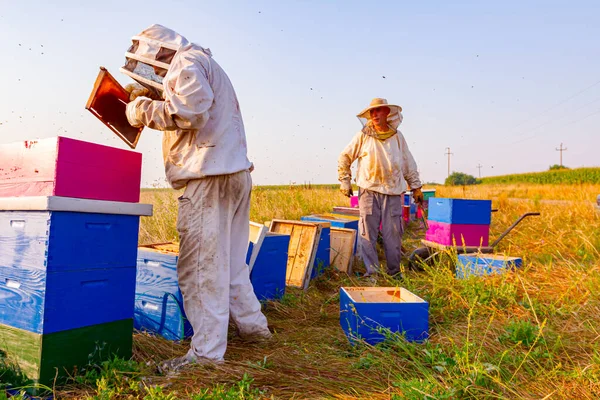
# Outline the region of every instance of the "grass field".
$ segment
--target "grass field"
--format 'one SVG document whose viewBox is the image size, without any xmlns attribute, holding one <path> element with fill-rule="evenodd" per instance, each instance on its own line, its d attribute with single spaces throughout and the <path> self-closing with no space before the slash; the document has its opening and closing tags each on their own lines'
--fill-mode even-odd
<svg viewBox="0 0 600 400">
<path fill-rule="evenodd" d="M 172 378 L 159 376 L 153 367 L 157 361 L 184 354 L 189 343 L 178 344 L 140 333 L 135 335 L 133 361 L 114 360 L 81 372 L 71 383 L 56 390 L 56 398 L 123 399 L 318 399 L 464 399 L 468 398 L 583 399 L 600 399 L 600 220 L 591 203 L 600 192 L 600 185 L 516 185 L 481 185 L 466 187 L 437 187 L 437 197 L 489 198 L 499 211 L 493 215 L 491 238 L 495 237 L 525 211 L 540 211 L 541 217 L 527 219 L 500 244 L 500 251 L 524 258 L 524 267 L 520 271 L 493 277 L 458 280 L 454 278 L 450 254 L 422 272 L 408 272 L 403 282 L 380 278 L 379 286 L 403 286 L 430 302 L 430 340 L 423 344 L 407 343 L 400 337 L 391 335 L 386 342 L 375 347 L 367 345 L 350 346 L 339 325 L 339 286 L 368 286 L 364 279 L 330 271 L 312 283 L 307 293 L 289 289 L 281 302 L 266 303 L 265 312 L 275 336 L 271 343 L 251 346 L 232 335 L 224 365 L 213 367 L 193 367 Z M 346 205 L 348 201 L 333 188 L 321 187 L 308 189 L 280 187 L 276 188 L 256 188 L 253 192 L 251 219 L 260 223 L 277 218 L 298 218 L 302 215 L 330 210 L 334 205 Z M 155 216 L 142 219 L 140 243 L 176 240 L 175 228 L 177 193 L 165 190 L 143 192 L 143 201 L 155 204 Z M 405 236 L 405 247 L 414 248 L 425 232 L 413 222 Z"/>
</svg>

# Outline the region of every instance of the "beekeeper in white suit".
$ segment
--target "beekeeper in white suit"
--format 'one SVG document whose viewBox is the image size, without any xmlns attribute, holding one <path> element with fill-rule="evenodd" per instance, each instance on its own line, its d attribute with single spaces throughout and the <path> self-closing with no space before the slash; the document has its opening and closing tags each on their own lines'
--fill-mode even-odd
<svg viewBox="0 0 600 400">
<path fill-rule="evenodd" d="M 226 351 L 229 316 L 234 320 L 241 338 L 263 340 L 272 337 L 249 278 L 249 270 L 245 262 L 249 236 L 249 208 L 252 183 L 250 173 L 252 165 L 248 159 L 245 132 L 239 105 L 234 89 L 227 75 L 212 57 L 210 50 L 189 42 L 184 37 L 169 29 L 159 25 L 154 25 L 132 38 L 132 44 L 126 55 L 127 62 L 121 71 L 143 85 L 143 89 L 130 87 L 133 99 L 125 109 L 130 125 L 137 127 L 144 126 L 164 132 L 163 151 L 166 176 L 174 189 L 186 188 L 179 200 L 177 227 L 180 238 L 180 252 L 177 266 L 178 278 L 184 301 L 184 308 L 194 330 L 191 347 L 186 355 L 163 363 L 159 369 L 170 371 L 190 363 L 221 362 Z"/>
<path fill-rule="evenodd" d="M 417 165 L 408 147 L 406 140 L 398 128 L 403 119 L 401 106 L 389 104 L 384 98 L 374 98 L 370 104 L 357 115 L 363 124 L 363 129 L 356 134 L 340 155 L 338 161 L 338 173 L 341 184 L 340 189 L 345 196 L 352 196 L 351 173 L 351 165 L 358 159 L 356 182 L 359 188 L 359 249 L 366 268 L 365 277 L 373 276 L 382 271 L 376 246 L 380 225 L 382 235 L 388 275 L 401 277 L 401 245 L 403 232 L 402 217 L 402 195 L 410 184 L 415 202 L 422 203 L 423 197 Z"/>
</svg>

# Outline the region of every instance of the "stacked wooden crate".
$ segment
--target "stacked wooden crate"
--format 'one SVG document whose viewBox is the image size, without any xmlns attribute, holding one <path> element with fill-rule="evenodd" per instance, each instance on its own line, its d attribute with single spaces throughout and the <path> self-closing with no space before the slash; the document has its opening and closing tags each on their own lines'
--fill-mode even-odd
<svg viewBox="0 0 600 400">
<path fill-rule="evenodd" d="M 141 168 L 141 154 L 59 137 L 35 141 L 26 141 L 0 146 L 0 338 L 0 348 L 10 360 L 18 364 L 27 377 L 50 386 L 56 377 L 60 379 L 87 364 L 114 356 L 130 357 L 132 352 L 133 306 L 135 293 L 136 255 L 140 215 L 151 215 L 152 206 L 139 204 Z"/>
<path fill-rule="evenodd" d="M 491 218 L 491 200 L 485 200 L 455 199 L 443 198 L 432 198 L 429 200 L 428 221 L 428 229 L 426 233 L 426 240 L 438 244 L 448 246 L 454 246 L 483 247 L 488 246 L 489 240 L 489 230 Z"/>
</svg>

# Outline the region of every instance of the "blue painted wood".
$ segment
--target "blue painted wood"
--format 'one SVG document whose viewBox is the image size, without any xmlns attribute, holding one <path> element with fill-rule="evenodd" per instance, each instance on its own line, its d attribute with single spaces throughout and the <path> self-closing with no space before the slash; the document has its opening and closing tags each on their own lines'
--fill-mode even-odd
<svg viewBox="0 0 600 400">
<path fill-rule="evenodd" d="M 421 342 L 429 337 L 428 329 L 429 304 L 425 302 L 415 302 L 411 303 L 403 302 L 355 302 L 345 288 L 340 288 L 340 325 L 353 345 L 358 340 L 363 340 L 370 344 L 374 345 L 385 340 L 385 332 L 381 328 L 396 333 L 403 333 L 407 341 Z M 381 288 L 362 288 L 366 290 Z"/>
<path fill-rule="evenodd" d="M 137 250 L 139 226 L 139 217 L 130 215 L 118 215 L 64 212 L 52 212 L 48 253 L 48 271 L 73 269 L 102 268 L 130 266 L 135 266 Z"/>
<path fill-rule="evenodd" d="M 49 273 L 39 269 L 31 269 L 0 266 L 0 323 L 39 334 L 46 334 L 124 319 L 133 318 L 133 305 L 135 282 L 135 267 L 86 270 L 64 271 Z"/>
<path fill-rule="evenodd" d="M 330 227 L 322 227 L 321 233 L 313 267 L 310 279 L 314 279 L 322 274 L 330 265 Z"/>
<path fill-rule="evenodd" d="M 183 304 L 183 298 L 179 288 L 176 268 L 178 255 L 174 253 L 170 254 L 139 248 L 137 260 L 137 277 L 134 320 L 134 327 L 139 330 L 149 331 L 160 335 L 169 340 L 179 341 L 192 336 L 193 330 L 185 315 Z"/>
<path fill-rule="evenodd" d="M 273 300 L 281 298 L 285 292 L 286 282 L 286 273 L 290 236 L 270 233 L 265 237 L 261 246 L 250 277 L 257 298 L 262 301 L 267 300 Z"/>
<path fill-rule="evenodd" d="M 37 333 L 44 334 L 109 322 L 122 319 L 132 318 L 135 286 L 135 258 L 139 220 L 138 216 L 63 212 L 31 211 L 0 211 L 0 300 L 0 323 Z"/>
<path fill-rule="evenodd" d="M 460 254 L 458 258 L 456 266 L 456 278 L 463 279 L 473 276 L 484 276 L 503 273 L 522 266 L 522 258 L 516 257 L 511 257 L 500 255 L 470 255 Z"/>
<path fill-rule="evenodd" d="M 249 265 L 252 254 L 254 247 L 254 243 L 250 241 L 249 241 L 246 258 L 246 264 Z"/>
<path fill-rule="evenodd" d="M 0 211 L 0 266 L 9 267 L 18 267 L 41 271 L 46 269 L 46 260 L 48 248 L 48 244 L 50 220 L 50 214 L 46 212 L 30 212 Z"/>
<path fill-rule="evenodd" d="M 433 221 L 456 224 L 478 224 L 489 225 L 491 220 L 491 200 L 478 200 L 460 199 L 438 198 L 433 197 L 429 199 L 428 212 L 428 219 Z"/>
<path fill-rule="evenodd" d="M 139 216 L 64 212 L 30 211 L 0 211 L 0 265 L 10 265 L 35 269 L 44 269 L 49 272 L 70 270 L 135 266 L 139 225 Z"/>
</svg>

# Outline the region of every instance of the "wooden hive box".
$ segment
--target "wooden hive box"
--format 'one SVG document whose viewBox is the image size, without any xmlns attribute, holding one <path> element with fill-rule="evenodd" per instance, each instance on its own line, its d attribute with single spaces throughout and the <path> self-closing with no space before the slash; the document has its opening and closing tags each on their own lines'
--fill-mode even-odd
<svg viewBox="0 0 600 400">
<path fill-rule="evenodd" d="M 437 198 L 433 197 L 429 199 L 428 214 L 428 220 L 449 224 L 489 225 L 491 221 L 491 200 L 452 199 L 448 198 Z"/>
<path fill-rule="evenodd" d="M 134 317 L 134 327 L 139 330 L 153 332 L 171 341 L 179 341 L 193 336 L 193 330 L 184 312 L 183 299 L 178 283 L 177 271 L 176 267 L 179 253 L 179 243 L 163 243 L 139 246 L 137 256 L 137 267 L 136 290 Z"/>
<path fill-rule="evenodd" d="M 135 293 L 135 263 L 140 215 L 151 215 L 152 207 L 148 205 L 42 196 L 38 197 L 0 198 L 0 296 L 3 300 L 0 305 L 0 348 L 11 360 L 15 361 L 28 377 L 42 384 L 51 384 L 56 374 L 59 382 L 75 367 L 109 358 L 116 354 L 126 358 L 131 356 L 134 299 Z"/>
<path fill-rule="evenodd" d="M 352 250 L 355 254 L 358 247 L 358 226 L 360 217 L 349 216 L 341 214 L 325 213 L 327 214 L 316 214 L 308 216 L 302 217 L 301 220 L 310 221 L 318 221 L 329 222 L 331 226 L 337 228 L 341 228 L 352 229 L 356 231 L 355 240 Z"/>
<path fill-rule="evenodd" d="M 280 299 L 285 293 L 287 272 L 288 250 L 290 242 L 290 235 L 271 232 L 266 232 L 256 256 L 250 275 L 250 279 L 255 293 L 259 301 L 273 300 Z"/>
<path fill-rule="evenodd" d="M 429 304 L 424 300 L 403 288 L 395 287 L 341 287 L 340 292 L 340 324 L 352 344 L 359 339 L 373 345 L 385 340 L 386 331 L 394 333 L 400 333 L 405 335 L 406 340 L 419 342 L 428 338 L 429 326 L 428 322 L 429 312 Z"/>
<path fill-rule="evenodd" d="M 351 275 L 354 261 L 355 245 L 357 235 L 357 231 L 353 229 L 337 228 L 332 227 L 330 234 L 331 247 L 330 252 L 330 264 L 340 271 Z"/>
<path fill-rule="evenodd" d="M 321 234 L 322 226 L 318 224 L 298 221 L 274 220 L 270 223 L 269 231 L 276 233 L 285 234 L 290 236 L 286 275 L 286 282 L 287 286 L 297 287 L 306 290 L 308 287 L 314 264 Z"/>
<path fill-rule="evenodd" d="M 522 259 L 518 257 L 512 257 L 501 254 L 459 254 L 456 266 L 456 278 L 463 279 L 473 276 L 484 276 L 503 273 L 522 266 Z"/>
<path fill-rule="evenodd" d="M 141 171 L 142 157 L 140 153 L 81 141 L 64 137 L 19 142 L 0 145 L 0 197 L 45 196 L 54 196 L 139 203 L 140 193 Z"/>
<path fill-rule="evenodd" d="M 489 225 L 465 224 L 452 224 L 428 220 L 428 229 L 425 236 L 425 240 L 447 246 L 456 246 L 460 247 L 464 246 L 473 247 L 488 246 L 489 242 Z"/>
<path fill-rule="evenodd" d="M 30 198 L 0 198 L 0 295 L 3 300 L 0 304 L 0 323 L 40 334 L 46 334 L 119 320 L 133 318 L 136 255 L 139 225 L 139 215 L 150 215 L 152 208 L 146 205 L 51 197 L 34 197 Z"/>
</svg>

